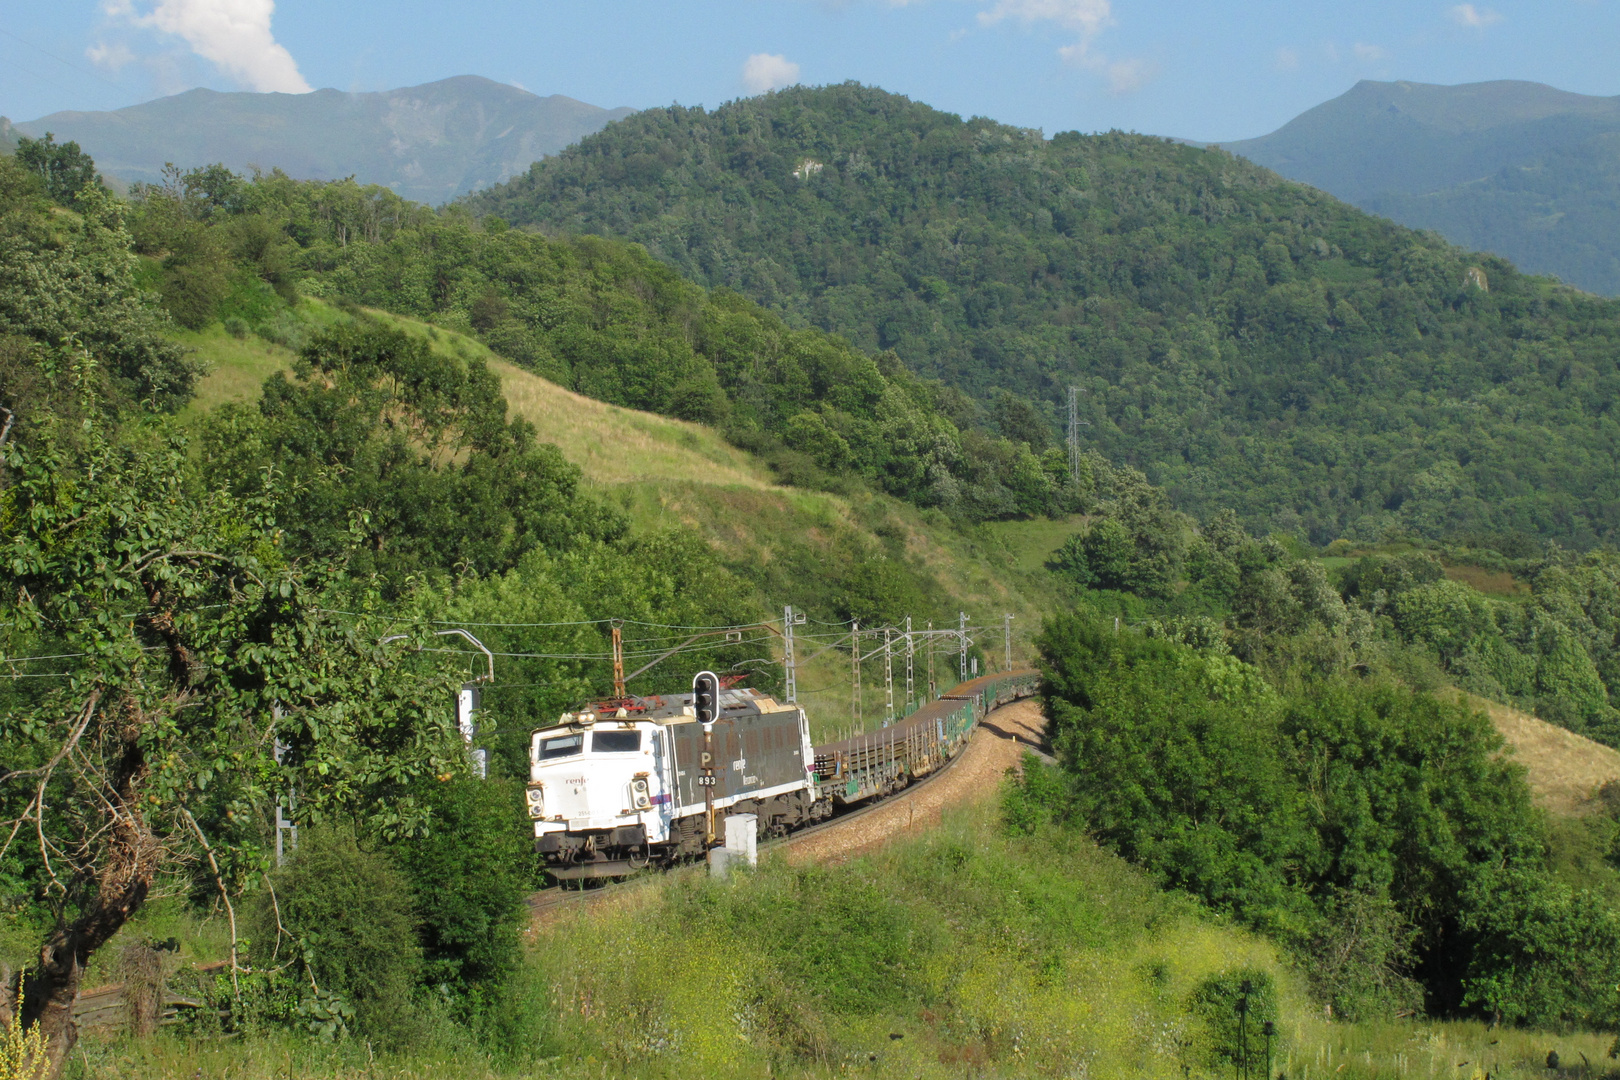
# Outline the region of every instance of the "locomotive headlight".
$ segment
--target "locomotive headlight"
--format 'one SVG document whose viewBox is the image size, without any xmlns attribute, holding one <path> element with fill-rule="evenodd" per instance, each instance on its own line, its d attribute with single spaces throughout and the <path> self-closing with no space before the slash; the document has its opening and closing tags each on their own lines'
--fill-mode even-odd
<svg viewBox="0 0 1620 1080">
<path fill-rule="evenodd" d="M 544 797 L 543 790 L 539 787 L 529 787 L 526 792 L 527 806 L 530 817 L 538 819 L 544 815 Z"/>
<path fill-rule="evenodd" d="M 638 810 L 645 810 L 651 808 L 651 801 L 648 781 L 644 778 L 638 777 L 630 781 L 630 791 L 632 806 Z"/>
</svg>

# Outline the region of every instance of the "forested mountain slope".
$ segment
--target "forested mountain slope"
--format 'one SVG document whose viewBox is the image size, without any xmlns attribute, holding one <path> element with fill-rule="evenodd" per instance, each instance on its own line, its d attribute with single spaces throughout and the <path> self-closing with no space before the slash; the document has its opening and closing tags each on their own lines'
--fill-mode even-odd
<svg viewBox="0 0 1620 1080">
<path fill-rule="evenodd" d="M 1553 274 L 1581 288 L 1608 295 L 1620 294 L 1620 207 L 1614 195 L 1620 171 L 1620 98 L 1573 94 L 1535 83 L 1506 80 L 1453 86 L 1362 81 L 1344 95 L 1309 110 L 1269 135 L 1225 145 L 1228 150 L 1409 226 L 1436 230 L 1454 243 L 1503 255 L 1532 272 Z"/>
<path fill-rule="evenodd" d="M 734 291 L 696 286 L 634 245 L 590 237 L 554 238 L 474 220 L 460 210 L 439 214 L 373 185 L 297 182 L 278 174 L 247 181 L 216 165 L 183 173 L 170 186 L 138 188 L 132 231 L 146 277 L 177 321 L 195 330 L 222 319 L 236 329 L 294 340 L 303 330 L 283 327 L 288 300 L 301 293 L 424 319 L 467 333 L 511 362 L 596 400 L 716 424 L 734 444 L 763 453 L 790 482 L 837 489 L 861 484 L 970 521 L 1078 509 L 1064 452 L 1046 447 L 1051 435 L 1027 402 L 1006 395 L 980 405 L 959 391 L 915 376 L 893 353 L 866 356 L 840 338 L 812 328 L 796 328 Z"/>
<path fill-rule="evenodd" d="M 158 181 L 166 162 L 184 169 L 219 162 L 239 171 L 255 166 L 280 169 L 300 179 L 340 179 L 347 176 L 388 187 L 411 199 L 435 204 L 512 176 L 534 161 L 632 112 L 627 108 L 607 109 L 559 95 L 541 97 L 522 89 L 475 76 L 462 76 L 417 86 L 377 92 L 348 92 L 325 88 L 308 94 L 218 92 L 202 88 L 109 112 L 59 112 L 16 126 L 19 133 L 38 138 L 51 131 L 60 141 L 77 140 L 108 174 L 128 183 Z"/>
<path fill-rule="evenodd" d="M 1501 259 L 1469 255 L 1221 152 L 1120 133 L 1054 136 L 953 116 L 873 88 L 850 85 L 779 92 L 706 110 L 674 108 L 641 112 L 468 202 L 469 210 L 551 230 L 629 237 L 700 283 L 730 286 L 782 311 L 789 321 L 835 330 L 866 350 L 892 349 L 912 369 L 981 396 L 1000 386 L 1045 400 L 1054 427 L 1069 384 L 1081 385 L 1087 441 L 1112 459 L 1138 464 L 1184 508 L 1202 517 L 1229 505 L 1253 528 L 1301 531 L 1319 543 L 1339 535 L 1372 538 L 1394 529 L 1434 536 L 1488 536 L 1501 547 L 1549 536 L 1584 547 L 1614 535 L 1620 516 L 1608 402 L 1614 399 L 1620 306 L 1523 276 Z"/>
<path fill-rule="evenodd" d="M 617 240 L 549 238 L 408 205 L 380 190 L 197 170 L 123 204 L 100 189 L 77 149 L 30 145 L 0 164 L 0 608 L 0 821 L 0 961 L 30 965 L 18 1020 L 46 1040 L 52 1064 L 101 1069 L 100 1048 L 76 1046 L 71 1004 L 85 981 L 163 959 L 141 942 L 207 935 L 238 966 L 187 986 L 205 1006 L 196 1027 L 116 1044 L 128 1075 L 163 1075 L 142 1048 L 174 1047 L 194 1074 L 199 1035 L 268 1076 L 306 1048 L 351 1072 L 422 1048 L 498 1076 L 550 1061 L 677 1076 L 817 1069 L 902 1043 L 906 1076 L 935 1061 L 1076 1069 L 1075 1045 L 1143 1048 L 1142 1016 L 1176 1037 L 1152 1043 L 1158 1071 L 1258 1066 L 1226 1036 L 1235 1015 L 1293 1036 L 1293 1017 L 1380 1018 L 1415 1010 L 1610 1033 L 1620 965 L 1614 806 L 1555 834 L 1484 718 L 1430 694 L 1448 680 L 1524 702 L 1615 742 L 1620 557 L 1560 553 L 1472 568 L 1508 599 L 1486 603 L 1427 552 L 1336 547 L 1336 574 L 1294 538 L 1248 536 L 1229 512 L 1194 523 L 1134 471 L 1086 454 L 1079 483 L 1054 486 L 1028 440 L 1003 435 L 1031 419 L 1006 397 L 981 413 L 889 356 L 866 357 L 819 330 L 794 329 L 735 294 L 704 290 Z M 520 811 L 530 728 L 611 687 L 609 643 L 625 628 L 633 690 L 670 692 L 700 663 L 771 688 L 781 667 L 764 612 L 805 610 L 802 696 L 825 702 L 817 732 L 846 723 L 843 620 L 870 628 L 971 613 L 983 660 L 999 645 L 992 615 L 1069 609 L 1040 634 L 1059 766 L 1030 767 L 996 814 L 873 873 L 746 876 L 711 888 L 675 877 L 653 923 L 693 949 L 620 949 L 616 923 L 520 951 L 533 835 Z M 941 487 L 993 489 L 1003 479 L 1049 498 L 1019 519 L 975 524 L 965 502 L 928 506 Z M 450 704 L 489 660 L 452 637 L 464 627 L 497 654 L 471 737 L 490 767 L 480 779 Z M 774 478 L 798 474 L 845 493 L 788 488 L 679 414 L 690 404 L 772 455 Z M 702 952 L 750 975 L 716 1008 L 694 1010 L 715 965 L 634 966 Z M 290 789 L 304 833 L 291 865 L 274 870 L 272 812 Z M 1091 857 L 1093 834 L 1152 875 Z M 1076 499 L 1087 519 L 1040 517 L 1056 497 Z M 788 444 L 853 455 L 839 472 Z M 657 1058 L 622 1037 L 654 1030 Z M 1200 905 L 1248 928 L 1213 928 Z M 1351 1046 L 1337 1024 L 1316 1045 Z M 1524 1056 L 1506 1031 L 1495 1054 Z"/>
</svg>

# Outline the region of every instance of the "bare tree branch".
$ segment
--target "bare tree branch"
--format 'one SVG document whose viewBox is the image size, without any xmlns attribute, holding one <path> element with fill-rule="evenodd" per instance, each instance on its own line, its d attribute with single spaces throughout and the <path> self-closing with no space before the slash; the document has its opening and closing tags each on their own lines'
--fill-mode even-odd
<svg viewBox="0 0 1620 1080">
<path fill-rule="evenodd" d="M 55 884 L 61 887 L 50 864 L 49 851 L 43 832 L 43 819 L 45 807 L 45 793 L 56 767 L 75 749 L 94 715 L 102 693 L 98 687 L 91 692 L 67 738 L 48 762 L 39 768 L 13 771 L 7 774 L 6 781 L 18 777 L 39 777 L 34 794 L 22 814 L 13 822 L 13 827 L 4 844 L 0 846 L 0 858 L 4 857 L 22 826 L 31 820 L 35 824 L 46 869 Z"/>
<path fill-rule="evenodd" d="M 213 851 L 201 829 L 189 811 L 182 808 L 180 812 L 196 835 L 206 854 L 229 919 L 231 936 L 230 953 L 231 974 L 234 994 L 239 998 L 240 992 L 237 974 L 241 969 L 238 962 L 238 944 L 237 927 L 234 909 Z"/>
</svg>

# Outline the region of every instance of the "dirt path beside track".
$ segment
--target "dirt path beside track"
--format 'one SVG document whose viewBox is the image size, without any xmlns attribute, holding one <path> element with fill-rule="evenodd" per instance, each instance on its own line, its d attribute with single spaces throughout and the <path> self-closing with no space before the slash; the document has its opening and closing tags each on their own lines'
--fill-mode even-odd
<svg viewBox="0 0 1620 1080">
<path fill-rule="evenodd" d="M 775 849 L 791 862 L 839 862 L 911 831 L 937 826 L 946 807 L 994 798 L 1005 772 L 1019 765 L 1025 752 L 1039 747 L 1045 724 L 1038 701 L 1028 699 L 1015 702 L 992 713 L 980 725 L 962 756 L 939 777 L 885 800 L 869 811 L 798 837 L 790 837 Z"/>
</svg>

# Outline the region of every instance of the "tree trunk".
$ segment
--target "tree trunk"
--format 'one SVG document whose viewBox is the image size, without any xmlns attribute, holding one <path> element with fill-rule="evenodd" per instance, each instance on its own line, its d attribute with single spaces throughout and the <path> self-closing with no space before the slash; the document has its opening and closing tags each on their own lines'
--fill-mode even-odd
<svg viewBox="0 0 1620 1080">
<path fill-rule="evenodd" d="M 159 863 L 160 847 L 138 806 L 139 791 L 148 771 L 139 743 L 138 707 L 131 704 L 120 733 L 124 753 L 109 780 L 115 796 L 115 818 L 96 880 L 96 896 L 71 923 L 60 922 L 41 947 L 39 964 L 25 978 L 22 1023 L 26 1027 L 37 1021 L 47 1042 L 48 1080 L 58 1079 L 78 1036 L 73 1011 L 83 969 L 95 951 L 105 945 L 142 905 L 150 889 Z"/>
</svg>

